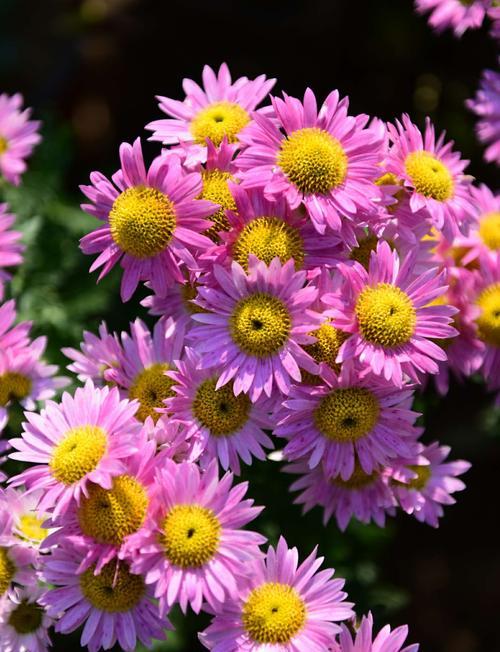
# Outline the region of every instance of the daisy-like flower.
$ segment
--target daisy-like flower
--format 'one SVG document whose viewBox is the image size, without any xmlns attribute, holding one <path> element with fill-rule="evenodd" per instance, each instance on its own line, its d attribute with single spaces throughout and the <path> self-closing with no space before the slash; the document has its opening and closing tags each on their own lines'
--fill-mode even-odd
<svg viewBox="0 0 500 652">
<path fill-rule="evenodd" d="M 130 572 L 129 564 L 124 561 L 119 562 L 111 561 L 96 575 L 92 567 L 79 575 L 78 571 L 85 549 L 76 545 L 70 546 L 58 546 L 45 561 L 43 575 L 45 581 L 57 587 L 47 591 L 41 602 L 46 608 L 49 615 L 58 619 L 55 627 L 56 631 L 65 634 L 72 632 L 82 625 L 81 646 L 88 646 L 89 652 L 96 652 L 100 649 L 111 649 L 117 642 L 125 652 L 134 652 L 138 640 L 149 649 L 153 639 L 165 639 L 164 628 L 172 629 L 169 621 L 159 616 L 158 609 L 142 576 Z"/>
<path fill-rule="evenodd" d="M 32 548 L 38 550 L 49 532 L 45 525 L 48 518 L 47 514 L 40 512 L 38 505 L 41 497 L 39 492 L 27 493 L 22 489 L 16 490 L 10 487 L 0 493 L 0 511 L 9 518 L 9 529 L 12 542 L 18 545 L 24 545 Z"/>
<path fill-rule="evenodd" d="M 435 29 L 437 32 L 441 32 L 448 28 L 452 29 L 457 37 L 461 37 L 466 30 L 480 28 L 483 23 L 488 9 L 492 4 L 492 0 L 415 0 L 416 10 L 422 14 L 430 13 L 428 21 L 431 27 Z"/>
<path fill-rule="evenodd" d="M 112 478 L 124 472 L 123 459 L 136 452 L 134 437 L 141 427 L 134 417 L 138 403 L 121 400 L 117 388 L 96 388 L 89 380 L 84 387 L 76 389 L 74 396 L 64 393 L 60 404 L 48 400 L 40 414 L 27 412 L 21 438 L 11 439 L 10 444 L 18 451 L 10 454 L 13 459 L 34 463 L 34 465 L 12 479 L 15 485 L 25 484 L 29 491 L 44 490 L 39 506 L 41 512 L 53 508 L 54 517 L 66 511 L 73 499 L 80 503 L 82 496 L 88 496 L 89 484 L 94 483 L 106 489 L 112 488 Z"/>
<path fill-rule="evenodd" d="M 324 470 L 328 477 L 339 477 L 347 482 L 355 472 L 357 459 L 362 470 L 369 475 L 379 466 L 398 456 L 411 454 L 415 449 L 415 441 L 420 431 L 414 425 L 419 414 L 410 409 L 413 393 L 410 389 L 400 389 L 372 375 L 361 378 L 358 370 L 349 366 L 344 366 L 339 376 L 325 368 L 323 372 L 324 385 L 311 387 L 306 385 L 294 386 L 276 416 L 278 424 L 273 433 L 289 440 L 283 452 L 286 459 L 293 461 L 306 457 L 310 468 L 314 468 L 322 461 Z"/>
<path fill-rule="evenodd" d="M 353 472 L 348 480 L 344 480 L 340 477 L 331 478 L 326 475 L 321 465 L 311 470 L 307 462 L 299 461 L 282 468 L 286 472 L 301 476 L 291 484 L 290 490 L 302 492 L 293 502 L 302 506 L 305 514 L 317 505 L 323 508 L 323 525 L 327 524 L 334 514 L 338 526 L 343 532 L 353 517 L 363 523 L 375 522 L 379 527 L 384 527 L 386 514 L 395 515 L 395 500 L 386 477 L 376 468 L 369 474 L 364 472 L 357 462 Z"/>
<path fill-rule="evenodd" d="M 12 536 L 12 521 L 4 510 L 0 508 L 0 515 L 2 519 L 0 534 L 0 614 L 2 613 L 5 601 L 11 594 L 16 585 L 23 586 L 33 586 L 36 582 L 36 575 L 33 564 L 36 560 L 35 552 L 31 548 L 13 543 Z"/>
<path fill-rule="evenodd" d="M 208 66 L 204 67 L 202 75 L 203 89 L 192 80 L 184 79 L 183 88 L 186 94 L 184 101 L 158 96 L 160 110 L 172 118 L 158 120 L 148 124 L 145 128 L 154 132 L 150 139 L 168 145 L 181 144 L 186 153 L 186 162 L 189 167 L 199 161 L 205 162 L 207 154 L 207 138 L 217 147 L 226 139 L 230 143 L 238 143 L 241 130 L 250 123 L 253 112 L 267 95 L 275 83 L 275 79 L 267 79 L 263 74 L 252 81 L 243 76 L 233 83 L 227 64 L 222 64 L 217 74 Z"/>
<path fill-rule="evenodd" d="M 222 371 L 216 385 L 217 389 L 234 379 L 233 386 L 235 395 L 247 392 L 254 403 L 263 393 L 270 397 L 275 386 L 283 393 L 288 393 L 292 379 L 299 382 L 301 378 L 299 366 L 314 374 L 317 370 L 314 361 L 299 345 L 315 341 L 307 334 L 322 322 L 320 315 L 309 309 L 317 295 L 317 289 L 310 285 L 305 286 L 306 275 L 305 271 L 295 272 L 294 261 L 290 260 L 283 265 L 275 257 L 269 266 L 250 255 L 247 275 L 239 263 L 233 262 L 229 271 L 219 265 L 214 265 L 213 274 L 216 286 L 199 286 L 197 303 L 209 312 L 193 314 L 193 319 L 201 323 L 189 332 L 196 351 L 202 355 L 203 368 L 216 367 Z"/>
<path fill-rule="evenodd" d="M 471 466 L 469 462 L 462 460 L 451 462 L 445 462 L 451 449 L 447 446 L 441 446 L 436 441 L 428 446 L 420 445 L 418 454 L 410 459 L 399 461 L 389 471 L 392 487 L 396 498 L 401 507 L 406 513 L 411 514 L 419 521 L 437 527 L 444 512 L 443 505 L 450 505 L 456 502 L 451 494 L 464 489 L 465 485 L 458 477 L 467 471 Z"/>
<path fill-rule="evenodd" d="M 22 263 L 22 254 L 24 250 L 24 246 L 19 241 L 21 238 L 21 233 L 10 229 L 15 221 L 15 215 L 9 213 L 7 204 L 4 203 L 0 205 L 0 302 L 3 298 L 4 292 L 4 283 L 10 280 L 12 276 L 4 269 Z"/>
<path fill-rule="evenodd" d="M 23 98 L 20 94 L 9 96 L 5 94 L 0 94 L 0 173 L 10 184 L 19 185 L 21 176 L 25 171 L 27 166 L 25 161 L 31 154 L 35 145 L 41 141 L 41 137 L 38 132 L 41 122 L 30 120 L 31 108 L 22 110 Z"/>
<path fill-rule="evenodd" d="M 23 588 L 15 589 L 10 595 L 8 600 L 4 602 L 3 607 L 0 611 L 0 646 L 3 652 L 47 652 L 51 644 L 48 630 L 54 623 L 55 619 L 49 616 L 40 601 L 44 594 L 44 590 L 39 587 L 33 587 L 29 589 Z"/>
<path fill-rule="evenodd" d="M 408 115 L 404 114 L 401 122 L 396 121 L 395 125 L 388 125 L 392 145 L 385 161 L 385 170 L 403 181 L 404 186 L 410 193 L 409 208 L 414 212 L 426 209 L 430 224 L 443 231 L 444 235 L 450 240 L 460 232 L 466 233 L 470 222 L 476 215 L 476 210 L 472 201 L 470 191 L 471 185 L 470 178 L 463 174 L 469 161 L 461 160 L 460 153 L 452 151 L 453 141 L 446 143 L 444 131 L 436 141 L 435 128 L 427 117 L 424 135 L 411 121 Z"/>
<path fill-rule="evenodd" d="M 325 652 L 340 627 L 336 623 L 353 616 L 352 603 L 345 602 L 346 593 L 342 591 L 344 579 L 331 579 L 335 571 L 328 569 L 317 572 L 324 560 L 314 551 L 302 564 L 298 565 L 298 552 L 296 548 L 289 549 L 284 539 L 280 538 L 277 548 L 269 547 L 266 559 L 256 562 L 248 582 L 240 587 L 238 599 L 228 600 L 216 615 L 212 623 L 200 636 L 201 643 L 214 652 L 237 650 L 241 652 L 258 652 L 271 649 L 276 652 Z"/>
<path fill-rule="evenodd" d="M 235 162 L 240 169 L 244 187 L 252 188 L 261 187 L 269 198 L 283 195 L 293 209 L 304 204 L 316 229 L 323 234 L 328 227 L 348 243 L 355 244 L 353 229 L 359 210 L 373 210 L 381 194 L 374 181 L 380 174 L 379 162 L 383 140 L 383 130 L 375 127 L 367 128 L 368 115 L 348 116 L 348 97 L 340 100 L 338 90 L 330 93 L 319 111 L 313 91 L 307 89 L 302 100 L 284 95 L 284 99 L 272 98 L 274 116 L 268 117 L 256 114 L 253 122 L 240 137 L 246 146 Z"/>
<path fill-rule="evenodd" d="M 482 75 L 481 84 L 475 98 L 466 102 L 467 106 L 471 110 L 478 116 L 479 120 L 477 127 L 477 134 L 480 141 L 487 145 L 484 155 L 485 160 L 500 165 L 500 73 L 492 70 L 485 70 Z"/>
<path fill-rule="evenodd" d="M 373 639 L 373 618 L 370 612 L 368 615 L 363 617 L 359 626 L 353 634 L 352 629 L 343 624 L 341 625 L 342 629 L 335 644 L 330 649 L 334 652 L 418 652 L 419 644 L 414 644 L 402 647 L 406 640 L 408 635 L 408 627 L 405 625 L 392 630 L 388 624 L 380 630 L 377 635 Z"/>
<path fill-rule="evenodd" d="M 147 584 L 154 584 L 154 594 L 160 601 L 160 613 L 165 613 L 177 602 L 185 613 L 188 603 L 197 614 L 204 600 L 215 610 L 226 600 L 232 601 L 237 598 L 241 580 L 248 572 L 250 563 L 261 556 L 259 546 L 266 541 L 262 535 L 241 528 L 256 517 L 262 508 L 254 507 L 251 499 L 242 500 L 249 483 L 242 483 L 231 488 L 233 474 L 227 473 L 219 481 L 216 460 L 212 462 L 203 475 L 196 464 L 185 462 L 178 464 L 167 458 L 157 472 L 155 494 L 152 510 L 144 529 L 130 538 L 130 546 L 136 549 L 132 570 L 143 575 Z"/>
<path fill-rule="evenodd" d="M 178 371 L 169 374 L 175 381 L 173 388 L 176 396 L 167 399 L 165 412 L 185 425 L 185 437 L 196 441 L 195 446 L 200 452 L 202 466 L 206 466 L 214 458 L 218 459 L 224 470 L 231 469 L 235 474 L 240 474 L 240 458 L 247 464 L 251 464 L 253 456 L 263 461 L 266 457 L 265 448 L 273 448 L 273 443 L 262 429 L 271 427 L 266 401 L 263 405 L 252 403 L 247 395 L 242 393 L 236 396 L 229 384 L 216 389 L 218 377 L 211 369 L 199 370 L 200 358 L 193 349 L 185 348 L 185 362 L 178 362 Z"/>
<path fill-rule="evenodd" d="M 331 314 L 334 325 L 342 330 L 351 334 L 340 348 L 337 362 L 355 359 L 370 368 L 372 372 L 402 388 L 404 373 L 418 382 L 417 372 L 434 374 L 438 372 L 438 361 L 446 361 L 446 353 L 433 340 L 454 337 L 458 333 L 450 324 L 457 308 L 444 305 L 428 305 L 435 299 L 446 292 L 447 286 L 443 285 L 445 273 L 432 268 L 419 275 L 414 274 L 414 258 L 410 254 L 401 263 L 398 254 L 391 250 L 387 242 L 381 241 L 371 256 L 368 271 L 358 263 L 338 265 L 338 269 L 345 280 L 342 292 L 325 295 L 324 300 L 331 308 Z"/>
<path fill-rule="evenodd" d="M 121 169 L 112 177 L 113 183 L 100 173 L 91 173 L 91 186 L 81 186 L 81 190 L 92 203 L 82 205 L 83 209 L 106 224 L 81 239 L 81 250 L 87 254 L 101 253 L 91 267 L 91 272 L 101 267 L 100 279 L 119 261 L 124 271 L 121 286 L 121 294 L 124 301 L 129 300 L 141 280 L 149 281 L 155 292 L 162 296 L 174 281 L 184 282 L 180 266 L 187 265 L 189 269 L 197 266 L 193 254 L 212 245 L 211 240 L 200 233 L 209 226 L 206 219 L 218 207 L 207 200 L 197 199 L 202 189 L 201 175 L 197 173 L 185 173 L 177 156 L 161 155 L 154 160 L 149 169 L 145 169 L 140 139 L 136 139 L 133 145 L 123 143 L 120 148 Z"/>
<path fill-rule="evenodd" d="M 115 333 L 109 333 L 106 324 L 101 322 L 97 335 L 87 331 L 83 332 L 83 341 L 80 345 L 80 350 L 68 347 L 61 349 L 64 355 L 74 361 L 66 368 L 76 374 L 81 383 L 91 379 L 97 387 L 113 381 L 109 377 L 109 371 L 118 365 L 118 361 L 121 353 L 120 341 Z"/>
</svg>

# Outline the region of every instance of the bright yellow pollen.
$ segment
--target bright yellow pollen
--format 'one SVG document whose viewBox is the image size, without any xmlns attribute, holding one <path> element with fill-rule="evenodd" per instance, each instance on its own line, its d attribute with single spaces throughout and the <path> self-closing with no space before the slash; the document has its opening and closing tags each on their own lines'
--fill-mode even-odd
<svg viewBox="0 0 500 652">
<path fill-rule="evenodd" d="M 366 287 L 359 295 L 355 309 L 359 327 L 362 337 L 369 342 L 388 348 L 395 347 L 409 341 L 415 331 L 416 321 L 416 311 L 409 296 L 398 287 L 385 283 L 380 283 L 373 287 Z"/>
<path fill-rule="evenodd" d="M 252 591 L 243 606 L 242 617 L 242 625 L 253 641 L 263 645 L 284 644 L 288 643 L 298 634 L 305 624 L 307 613 L 305 603 L 296 590 L 287 584 L 277 583 L 265 583 Z"/>
<path fill-rule="evenodd" d="M 95 565 L 91 567 L 79 576 L 80 587 L 83 595 L 94 608 L 111 613 L 121 613 L 130 611 L 140 603 L 145 591 L 145 585 L 142 576 L 130 573 L 127 564 L 121 561 L 118 566 L 115 559 L 106 564 L 98 575 L 94 575 Z"/>
<path fill-rule="evenodd" d="M 44 539 L 45 539 L 48 533 L 46 528 L 42 527 L 42 523 L 47 519 L 43 518 L 40 518 L 32 514 L 24 514 L 20 517 L 17 528 L 20 538 L 40 543 Z"/>
<path fill-rule="evenodd" d="M 348 158 L 340 142 L 326 131 L 316 128 L 305 128 L 296 131 L 282 141 L 281 147 L 277 159 L 277 163 L 289 180 L 304 194 L 326 194 L 343 183 L 346 177 L 348 165 Z"/>
<path fill-rule="evenodd" d="M 30 394 L 32 386 L 32 382 L 30 378 L 16 372 L 7 372 L 0 375 L 0 406 L 5 407 L 11 400 L 15 400 L 19 401 L 25 398 Z"/>
<path fill-rule="evenodd" d="M 416 151 L 407 155 L 405 162 L 405 170 L 415 190 L 426 197 L 442 202 L 446 201 L 452 197 L 454 192 L 454 185 L 453 178 L 448 168 L 438 159 L 428 152 L 424 151 Z"/>
<path fill-rule="evenodd" d="M 341 346 L 350 335 L 336 328 L 329 321 L 325 321 L 317 330 L 308 333 L 318 339 L 314 344 L 303 346 L 307 353 L 318 363 L 326 362 L 337 374 L 340 370 L 341 365 L 335 362 Z M 321 381 L 320 377 L 303 371 L 303 382 L 310 384 L 316 384 Z"/>
<path fill-rule="evenodd" d="M 4 154 L 7 151 L 8 147 L 8 142 L 4 137 L 0 136 L 0 155 Z"/>
<path fill-rule="evenodd" d="M 319 431 L 327 438 L 342 443 L 355 441 L 368 434 L 376 425 L 379 417 L 380 405 L 374 394 L 364 388 L 352 387 L 335 389 L 321 399 L 320 403 L 315 409 L 313 415 L 314 422 Z"/>
<path fill-rule="evenodd" d="M 9 615 L 8 624 L 15 629 L 18 634 L 29 634 L 37 631 L 41 625 L 44 611 L 37 603 L 30 603 L 26 600 L 22 600 L 20 603 Z"/>
<path fill-rule="evenodd" d="M 330 480 L 332 484 L 341 488 L 349 490 L 357 490 L 362 489 L 374 483 L 379 474 L 375 471 L 370 474 L 364 472 L 358 460 L 356 460 L 354 470 L 351 476 L 348 480 L 344 480 L 339 476 Z"/>
<path fill-rule="evenodd" d="M 62 440 L 56 447 L 49 464 L 52 474 L 57 481 L 69 486 L 77 482 L 95 469 L 106 452 L 107 446 L 107 436 L 105 431 L 97 426 L 87 425 L 70 429 Z"/>
<path fill-rule="evenodd" d="M 92 485 L 89 490 L 89 496 L 83 498 L 77 512 L 78 519 L 82 532 L 99 543 L 119 546 L 127 536 L 137 531 L 144 522 L 149 501 L 147 493 L 142 484 L 133 477 L 128 475 L 123 475 L 114 478 L 112 488 L 107 490 L 97 485 Z"/>
<path fill-rule="evenodd" d="M 167 363 L 156 363 L 141 371 L 135 378 L 129 390 L 129 395 L 130 399 L 137 399 L 140 403 L 140 407 L 136 414 L 136 418 L 141 421 L 145 421 L 148 416 L 152 417 L 156 424 L 161 415 L 155 409 L 165 407 L 164 400 L 174 395 L 173 386 L 175 381 L 164 373 L 170 369 Z"/>
<path fill-rule="evenodd" d="M 251 253 L 268 265 L 277 256 L 283 264 L 293 258 L 296 270 L 301 268 L 304 260 L 304 244 L 299 230 L 293 226 L 276 217 L 267 217 L 263 216 L 253 220 L 244 227 L 233 245 L 233 257 L 246 271 L 248 267 L 248 257 Z"/>
<path fill-rule="evenodd" d="M 246 394 L 235 396 L 231 384 L 227 384 L 216 390 L 216 378 L 204 380 L 197 389 L 192 408 L 194 415 L 202 425 L 210 430 L 211 435 L 218 437 L 231 435 L 237 432 L 244 426 L 248 419 L 251 406 L 251 402 Z"/>
<path fill-rule="evenodd" d="M 398 486 L 405 487 L 409 489 L 421 490 L 425 488 L 432 474 L 431 465 L 409 465 L 407 468 L 416 473 L 417 477 L 407 482 L 393 481 L 393 484 Z"/>
<path fill-rule="evenodd" d="M 2 597 L 9 587 L 12 580 L 16 572 L 16 568 L 14 564 L 9 557 L 7 548 L 0 547 L 0 597 Z"/>
<path fill-rule="evenodd" d="M 242 351 L 256 357 L 267 357 L 277 352 L 285 343 L 288 339 L 292 324 L 290 315 L 286 306 L 279 298 L 265 293 L 256 293 L 238 301 L 230 318 L 230 329 L 232 338 Z"/>
<path fill-rule="evenodd" d="M 173 204 L 167 196 L 158 190 L 150 187 L 138 186 L 125 189 L 116 199 L 109 214 L 109 222 L 111 235 L 115 243 L 126 253 L 136 258 L 143 259 L 153 257 L 162 252 L 170 242 L 176 226 L 176 216 Z"/>
<path fill-rule="evenodd" d="M 219 242 L 220 239 L 218 235 L 219 231 L 230 231 L 230 225 L 225 213 L 226 210 L 236 211 L 237 207 L 228 185 L 228 181 L 234 180 L 231 174 L 220 170 L 215 169 L 202 172 L 203 187 L 199 198 L 219 204 L 220 208 L 214 213 L 206 218 L 214 223 L 213 226 L 206 230 L 205 234 L 215 242 Z"/>
<path fill-rule="evenodd" d="M 222 101 L 209 105 L 198 112 L 191 122 L 190 129 L 196 143 L 206 146 L 206 139 L 209 138 L 217 147 L 221 144 L 225 135 L 230 144 L 238 141 L 237 137 L 239 133 L 250 121 L 250 117 L 247 111 L 238 104 L 226 101 Z"/>
<path fill-rule="evenodd" d="M 198 505 L 188 504 L 174 506 L 168 513 L 163 521 L 160 542 L 164 549 L 166 558 L 174 565 L 184 568 L 198 568 L 207 563 L 217 552 L 219 545 L 221 530 L 221 524 L 212 510 Z"/>
<path fill-rule="evenodd" d="M 500 347 L 500 283 L 496 283 L 487 287 L 482 291 L 477 299 L 477 304 L 481 310 L 481 314 L 476 320 L 479 338 L 488 344 L 496 347 Z"/>
<path fill-rule="evenodd" d="M 401 185 L 402 183 L 394 173 L 388 172 L 385 173 L 377 179 L 376 178 L 375 184 L 380 186 L 389 185 Z"/>
<path fill-rule="evenodd" d="M 489 249 L 494 250 L 500 249 L 500 212 L 492 212 L 481 217 L 479 225 L 479 234 L 483 242 Z"/>
</svg>

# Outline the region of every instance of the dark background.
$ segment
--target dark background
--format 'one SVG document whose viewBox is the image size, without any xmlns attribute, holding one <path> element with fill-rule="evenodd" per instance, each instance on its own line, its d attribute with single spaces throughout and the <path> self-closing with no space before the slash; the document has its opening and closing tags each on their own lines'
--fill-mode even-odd
<svg viewBox="0 0 500 652">
<path fill-rule="evenodd" d="M 407 110 L 420 125 L 427 114 L 454 139 L 466 158 L 471 159 L 470 173 L 494 187 L 498 184 L 498 169 L 482 164 L 482 151 L 473 137 L 474 117 L 463 108 L 464 100 L 474 94 L 482 68 L 495 66 L 496 49 L 485 30 L 465 35 L 461 40 L 432 33 L 425 20 L 414 13 L 411 0 L 309 0 L 222 2 L 131 0 L 0 0 L 0 93 L 21 91 L 44 124 L 45 143 L 39 148 L 21 189 L 3 191 L 20 218 L 28 248 L 27 260 L 12 284 L 22 317 L 36 319 L 35 332 L 50 335 L 49 358 L 63 364 L 58 348 L 79 343 L 83 327 L 94 331 L 102 318 L 114 328 L 124 328 L 137 313 L 145 317 L 136 297 L 124 307 L 118 299 L 118 268 L 97 289 L 86 271 L 91 262 L 77 248 L 78 239 L 95 225 L 78 210 L 78 183 L 86 183 L 90 170 L 115 171 L 119 143 L 142 134 L 145 123 L 160 117 L 154 94 L 182 98 L 181 79 L 186 76 L 199 81 L 203 64 L 228 63 L 234 77 L 264 73 L 278 79 L 276 90 L 300 96 L 308 84 L 322 99 L 333 87 L 350 96 L 352 113 L 366 112 L 389 120 Z M 354 523 L 343 536 L 333 524 L 322 529 L 319 509 L 302 519 L 287 492 L 289 480 L 274 463 L 255 465 L 244 474 L 251 482 L 250 494 L 267 507 L 258 527 L 274 541 L 281 532 L 306 555 L 317 541 L 323 554 L 348 581 L 347 589 L 361 613 L 373 609 L 379 625 L 410 623 L 410 642 L 420 642 L 422 652 L 492 652 L 499 649 L 500 560 L 498 546 L 499 415 L 480 383 L 475 381 L 453 388 L 444 401 L 429 390 L 417 401 L 425 413 L 426 437 L 453 446 L 453 457 L 465 457 L 475 464 L 465 479 L 469 489 L 458 497 L 458 506 L 449 508 L 438 532 L 401 514 L 384 530 Z M 179 631 L 162 650 L 199 650 L 195 632 L 207 619 L 173 615 Z M 56 650 L 77 649 L 77 638 L 57 639 Z"/>
</svg>

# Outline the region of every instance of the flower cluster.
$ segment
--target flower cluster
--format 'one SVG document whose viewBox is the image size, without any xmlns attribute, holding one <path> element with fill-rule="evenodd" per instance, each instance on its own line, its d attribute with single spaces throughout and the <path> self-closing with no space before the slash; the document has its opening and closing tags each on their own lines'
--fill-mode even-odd
<svg viewBox="0 0 500 652">
<path fill-rule="evenodd" d="M 466 30 L 480 28 L 488 16 L 493 21 L 492 36 L 498 38 L 497 28 L 498 14 L 498 3 L 494 0 L 415 0 L 416 10 L 420 13 L 425 14 L 429 13 L 429 24 L 438 32 L 448 29 L 452 29 L 456 37 L 461 37 Z"/>
<path fill-rule="evenodd" d="M 467 100 L 467 106 L 478 116 L 479 120 L 477 126 L 477 135 L 480 141 L 487 145 L 484 155 L 484 158 L 489 162 L 493 162 L 500 166 L 500 73 L 492 70 L 485 70 L 483 74 L 480 88 L 477 92 L 476 97 L 472 100 Z"/>
</svg>

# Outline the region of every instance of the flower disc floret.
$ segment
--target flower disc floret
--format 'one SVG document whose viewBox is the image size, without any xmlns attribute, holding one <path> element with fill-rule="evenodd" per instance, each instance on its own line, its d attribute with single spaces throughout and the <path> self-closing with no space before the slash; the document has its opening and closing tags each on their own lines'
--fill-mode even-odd
<svg viewBox="0 0 500 652">
<path fill-rule="evenodd" d="M 210 430 L 210 434 L 219 437 L 228 436 L 240 430 L 248 421 L 251 403 L 247 395 L 243 394 L 236 396 L 228 384 L 216 390 L 217 379 L 209 378 L 201 383 L 196 392 L 192 408 L 195 416 L 203 426 Z"/>
<path fill-rule="evenodd" d="M 208 138 L 217 146 L 220 146 L 225 136 L 230 144 L 238 141 L 238 134 L 250 121 L 250 115 L 243 107 L 236 103 L 225 101 L 210 104 L 198 112 L 192 120 L 190 126 L 190 130 L 196 143 L 200 145 L 205 145 Z"/>
<path fill-rule="evenodd" d="M 340 477 L 331 478 L 330 482 L 336 486 L 345 489 L 353 491 L 362 489 L 371 485 L 378 479 L 380 475 L 376 470 L 371 473 L 366 473 L 357 460 L 355 463 L 353 472 L 349 479 L 345 480 Z"/>
<path fill-rule="evenodd" d="M 85 425 L 70 429 L 56 447 L 49 462 L 49 466 L 53 476 L 56 480 L 68 486 L 77 482 L 96 469 L 100 461 L 105 454 L 107 447 L 107 436 L 105 431 L 97 426 Z"/>
<path fill-rule="evenodd" d="M 252 254 L 269 265 L 276 256 L 284 263 L 293 258 L 295 264 L 295 269 L 301 269 L 304 259 L 304 243 L 298 228 L 277 217 L 269 217 L 263 216 L 255 219 L 244 226 L 233 245 L 232 252 L 233 257 L 246 271 L 248 267 L 248 255 Z"/>
<path fill-rule="evenodd" d="M 199 568 L 211 560 L 218 550 L 222 525 L 212 510 L 198 505 L 188 504 L 190 505 L 176 505 L 169 512 L 165 518 L 162 527 L 161 543 L 164 547 L 165 555 L 172 564 L 184 568 Z"/>
<path fill-rule="evenodd" d="M 16 568 L 14 564 L 8 555 L 8 549 L 0 546 L 0 597 L 4 595 L 9 587 L 11 582 L 14 577 L 16 572 Z"/>
<path fill-rule="evenodd" d="M 32 603 L 25 599 L 20 602 L 11 612 L 8 619 L 8 624 L 15 629 L 18 634 L 29 634 L 38 630 L 42 623 L 44 611 L 43 608 L 36 603 Z"/>
<path fill-rule="evenodd" d="M 147 417 L 152 417 L 155 422 L 159 419 L 160 415 L 156 410 L 164 407 L 164 400 L 173 395 L 174 393 L 172 389 L 174 382 L 165 372 L 169 370 L 169 365 L 165 363 L 155 363 L 144 369 L 136 376 L 129 390 L 129 398 L 139 400 L 140 406 L 135 416 L 141 421 L 145 421 Z"/>
<path fill-rule="evenodd" d="M 481 217 L 479 225 L 479 235 L 484 244 L 492 251 L 500 250 L 500 212 L 492 212 Z"/>
<path fill-rule="evenodd" d="M 219 209 L 207 218 L 214 223 L 205 233 L 214 241 L 218 241 L 218 231 L 229 231 L 230 227 L 225 210 L 236 210 L 236 204 L 227 181 L 233 181 L 233 177 L 229 172 L 216 169 L 207 170 L 202 173 L 202 180 L 203 186 L 200 198 L 207 200 L 219 205 Z"/>
<path fill-rule="evenodd" d="M 488 344 L 495 347 L 500 347 L 500 283 L 495 283 L 486 287 L 479 295 L 477 299 L 477 305 L 480 309 L 481 313 L 476 320 L 479 338 Z"/>
<path fill-rule="evenodd" d="M 20 538 L 24 539 L 28 541 L 40 543 L 47 535 L 47 528 L 43 527 L 43 524 L 47 518 L 41 518 L 30 513 L 28 514 L 24 514 L 19 518 L 18 529 Z"/>
<path fill-rule="evenodd" d="M 355 387 L 337 388 L 323 397 L 314 411 L 314 423 L 320 432 L 329 439 L 340 442 L 353 442 L 366 435 L 374 428 L 378 421 L 380 410 L 379 403 L 375 395 L 365 388 Z"/>
<path fill-rule="evenodd" d="M 409 178 L 416 191 L 426 197 L 442 202 L 448 200 L 453 196 L 454 186 L 452 175 L 447 167 L 437 158 L 428 152 L 424 151 L 416 151 L 409 154 L 405 161 L 405 168 Z"/>
<path fill-rule="evenodd" d="M 143 578 L 139 575 L 135 575 L 130 572 L 127 565 L 123 562 L 118 566 L 112 561 L 105 565 L 99 574 L 95 575 L 95 567 L 90 568 L 80 575 L 79 580 L 80 587 L 83 595 L 94 608 L 110 613 L 121 613 L 128 612 L 138 605 L 145 593 L 145 586 Z"/>
<path fill-rule="evenodd" d="M 4 407 L 12 400 L 20 401 L 27 397 L 31 393 L 32 387 L 32 381 L 29 377 L 17 372 L 9 371 L 3 374 L 0 374 L 0 406 Z"/>
</svg>

